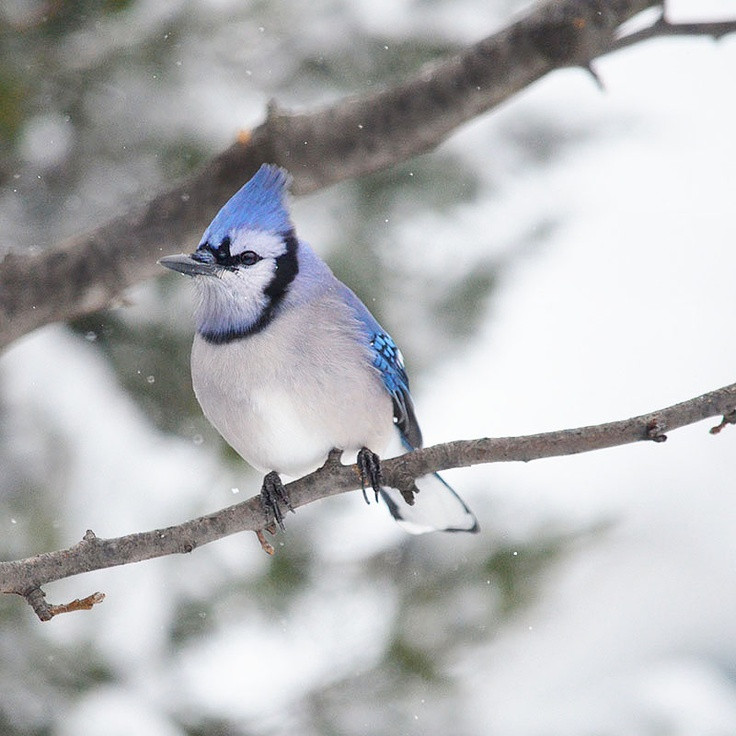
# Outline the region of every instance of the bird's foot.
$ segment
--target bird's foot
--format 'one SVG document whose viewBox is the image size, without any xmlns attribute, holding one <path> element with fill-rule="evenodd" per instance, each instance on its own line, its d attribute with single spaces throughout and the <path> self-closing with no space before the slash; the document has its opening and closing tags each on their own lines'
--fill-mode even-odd
<svg viewBox="0 0 736 736">
<path fill-rule="evenodd" d="M 366 492 L 366 487 L 372 487 L 377 502 L 382 485 L 382 475 L 379 456 L 364 446 L 358 453 L 357 458 L 357 463 L 360 474 L 361 486 L 364 498 L 367 504 L 369 501 Z"/>
<path fill-rule="evenodd" d="M 280 477 L 276 471 L 271 471 L 264 477 L 260 495 L 262 507 L 264 511 L 268 516 L 272 516 L 279 528 L 284 532 L 284 513 L 282 507 L 289 511 L 294 511 L 287 492 Z"/>
</svg>

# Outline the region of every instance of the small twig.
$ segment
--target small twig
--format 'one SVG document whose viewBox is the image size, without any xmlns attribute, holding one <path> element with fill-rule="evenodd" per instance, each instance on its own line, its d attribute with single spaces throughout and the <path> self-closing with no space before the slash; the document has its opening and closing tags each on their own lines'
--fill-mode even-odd
<svg viewBox="0 0 736 736">
<path fill-rule="evenodd" d="M 82 599 L 76 599 L 68 604 L 50 605 L 49 609 L 51 616 L 74 611 L 90 610 L 96 605 L 102 602 L 105 598 L 105 593 L 97 592 Z"/>
<path fill-rule="evenodd" d="M 54 616 L 64 613 L 76 611 L 89 610 L 104 600 L 106 594 L 99 592 L 95 593 L 82 599 L 77 599 L 66 604 L 50 604 L 46 601 L 45 593 L 40 587 L 36 586 L 22 594 L 28 603 L 42 622 L 50 621 Z"/>
<path fill-rule="evenodd" d="M 263 530 L 255 530 L 255 533 L 263 551 L 267 553 L 268 555 L 273 556 L 275 552 L 274 548 L 266 538 Z"/>
<path fill-rule="evenodd" d="M 672 23 L 667 20 L 663 13 L 652 25 L 619 38 L 612 44 L 610 51 L 617 51 L 635 44 L 655 38 L 677 36 L 708 36 L 716 41 L 731 33 L 736 32 L 736 20 L 713 22 Z"/>
<path fill-rule="evenodd" d="M 322 467 L 329 470 L 329 468 L 342 465 L 341 459 L 343 452 L 342 450 L 337 448 L 333 448 L 328 454 L 327 460 Z"/>
<path fill-rule="evenodd" d="M 275 536 L 278 532 L 278 528 L 275 523 L 272 523 L 267 525 L 264 529 L 255 530 L 255 533 L 263 551 L 272 556 L 275 552 L 274 548 L 266 538 L 264 532 L 268 532 L 271 536 Z"/>
<path fill-rule="evenodd" d="M 604 82 L 591 62 L 581 65 L 581 68 L 591 77 L 598 88 L 602 92 L 606 91 Z"/>
<path fill-rule="evenodd" d="M 724 415 L 721 422 L 715 426 L 710 429 L 710 434 L 715 435 L 719 434 L 727 425 L 732 424 L 736 424 L 736 410 Z"/>
</svg>

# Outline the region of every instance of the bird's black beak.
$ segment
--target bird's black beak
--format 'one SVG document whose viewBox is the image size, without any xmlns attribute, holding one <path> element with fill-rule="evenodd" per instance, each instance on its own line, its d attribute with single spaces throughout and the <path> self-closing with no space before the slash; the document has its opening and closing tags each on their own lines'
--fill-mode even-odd
<svg viewBox="0 0 736 736">
<path fill-rule="evenodd" d="M 214 275 L 218 269 L 217 263 L 204 262 L 194 258 L 190 255 L 180 254 L 163 257 L 157 262 L 161 265 L 175 271 L 189 276 L 208 275 Z"/>
</svg>

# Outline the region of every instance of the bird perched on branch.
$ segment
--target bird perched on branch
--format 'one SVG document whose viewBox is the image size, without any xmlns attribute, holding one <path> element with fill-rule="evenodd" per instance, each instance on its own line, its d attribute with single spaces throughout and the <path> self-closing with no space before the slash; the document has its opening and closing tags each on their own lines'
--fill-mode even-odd
<svg viewBox="0 0 736 736">
<path fill-rule="evenodd" d="M 289 174 L 278 166 L 264 165 L 219 211 L 193 254 L 168 256 L 159 260 L 163 266 L 192 277 L 199 297 L 195 315 L 197 327 L 191 358 L 193 389 L 206 417 L 234 449 L 255 468 L 266 473 L 261 492 L 265 507 L 282 526 L 284 508 L 291 508 L 279 475 L 301 476 L 323 465 L 332 449 L 344 450 L 344 457 L 358 460 L 364 491 L 367 485 L 384 499 L 392 515 L 410 531 L 477 531 L 476 518 L 455 492 L 436 473 L 419 478 L 413 488 L 398 490 L 382 485 L 379 456 L 394 457 L 423 445 L 401 353 L 395 344 L 353 292 L 338 280 L 308 244 L 297 238 L 286 204 Z"/>
</svg>

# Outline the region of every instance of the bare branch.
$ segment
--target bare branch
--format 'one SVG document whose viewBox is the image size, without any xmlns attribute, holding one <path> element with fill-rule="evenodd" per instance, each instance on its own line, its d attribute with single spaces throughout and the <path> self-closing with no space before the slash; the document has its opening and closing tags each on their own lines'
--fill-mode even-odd
<svg viewBox="0 0 736 736">
<path fill-rule="evenodd" d="M 414 76 L 398 84 L 310 112 L 290 114 L 271 107 L 264 123 L 244 136 L 192 176 L 147 203 L 89 232 L 39 254 L 9 253 L 0 265 L 0 348 L 37 327 L 106 308 L 126 288 L 156 274 L 156 260 L 166 252 L 190 249 L 193 238 L 202 231 L 220 206 L 264 162 L 280 163 L 293 173 L 295 194 L 306 193 L 333 183 L 387 167 L 434 148 L 462 124 L 491 109 L 551 71 L 571 65 L 589 69 L 591 60 L 613 49 L 618 27 L 645 8 L 662 5 L 656 0 L 551 0 L 541 3 L 505 29 L 474 44 L 455 56 L 422 67 Z"/>
<path fill-rule="evenodd" d="M 654 38 L 678 36 L 707 36 L 716 40 L 736 31 L 736 20 L 716 22 L 688 23 L 670 23 L 663 14 L 651 25 L 633 33 L 620 37 L 612 46 L 610 51 L 616 51 Z"/>
<path fill-rule="evenodd" d="M 9 254 L 0 265 L 0 347 L 41 325 L 105 308 L 127 287 L 153 275 L 157 258 L 165 252 L 187 248 L 187 242 L 206 225 L 220 205 L 264 160 L 281 164 L 293 171 L 296 194 L 309 192 L 338 181 L 382 169 L 434 148 L 463 123 L 494 107 L 549 72 L 570 65 L 595 73 L 590 64 L 598 56 L 659 36 L 706 34 L 717 38 L 736 29 L 736 23 L 670 24 L 662 17 L 646 29 L 618 38 L 620 25 L 647 7 L 663 7 L 659 0 L 553 0 L 541 3 L 512 25 L 445 60 L 423 67 L 415 76 L 399 84 L 307 113 L 286 113 L 271 105 L 265 122 L 214 158 L 200 171 L 144 205 L 41 255 Z M 98 538 L 90 531 L 72 548 L 0 564 L 0 592 L 22 595 L 42 621 L 60 613 L 91 608 L 105 597 L 100 593 L 62 605 L 49 605 L 41 586 L 77 574 L 176 553 L 186 553 L 224 536 L 247 530 L 256 531 L 263 550 L 274 551 L 261 532 L 272 524 L 256 498 L 172 527 L 110 539 Z M 523 437 L 457 441 L 420 450 L 382 464 L 385 483 L 401 489 L 428 472 L 491 462 L 523 461 L 584 452 L 639 441 L 665 442 L 668 432 L 708 417 L 724 417 L 711 431 L 714 435 L 736 420 L 736 383 L 658 412 L 613 423 Z M 359 487 L 358 467 L 341 465 L 333 454 L 322 469 L 287 486 L 294 507 Z"/>
<path fill-rule="evenodd" d="M 307 193 L 339 181 L 383 169 L 435 148 L 462 124 L 491 109 L 553 70 L 575 65 L 588 71 L 601 89 L 603 84 L 590 63 L 597 57 L 655 37 L 678 35 L 709 35 L 717 39 L 736 30 L 736 22 L 671 24 L 662 16 L 650 27 L 617 39 L 618 27 L 644 9 L 663 6 L 662 0 L 551 0 L 540 4 L 515 23 L 450 58 L 426 65 L 405 82 L 306 113 L 288 113 L 271 104 L 265 122 L 252 131 L 239 134 L 237 141 L 193 175 L 148 202 L 83 235 L 72 238 L 47 251 L 35 254 L 9 253 L 0 264 L 0 348 L 43 324 L 72 318 L 108 307 L 125 289 L 156 274 L 156 260 L 166 252 L 188 249 L 224 201 L 264 162 L 279 163 L 293 172 L 295 194 Z"/>
<path fill-rule="evenodd" d="M 725 423 L 732 423 L 736 414 L 736 383 L 701 396 L 649 414 L 610 423 L 527 436 L 456 441 L 423 449 L 381 463 L 385 484 L 400 489 L 410 486 L 413 480 L 431 472 L 486 463 L 520 461 L 575 454 L 642 441 L 663 442 L 667 437 L 665 433 L 710 417 L 722 416 Z M 82 573 L 178 553 L 188 553 L 208 543 L 242 531 L 259 531 L 271 527 L 274 520 L 266 516 L 258 496 L 238 504 L 175 526 L 111 539 L 103 539 L 88 531 L 80 542 L 70 548 L 16 561 L 0 562 L 0 592 L 21 594 L 30 603 L 41 620 L 47 620 L 57 613 L 89 608 L 103 599 L 100 593 L 64 606 L 50 606 L 45 601 L 41 585 Z M 310 475 L 290 483 L 287 488 L 292 505 L 296 508 L 326 497 L 357 489 L 361 483 L 358 466 L 342 466 L 337 453 L 331 453 L 324 466 Z M 262 535 L 258 534 L 261 545 L 270 554 L 273 550 Z"/>
</svg>

